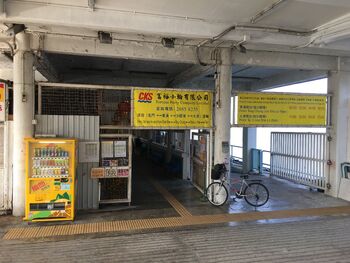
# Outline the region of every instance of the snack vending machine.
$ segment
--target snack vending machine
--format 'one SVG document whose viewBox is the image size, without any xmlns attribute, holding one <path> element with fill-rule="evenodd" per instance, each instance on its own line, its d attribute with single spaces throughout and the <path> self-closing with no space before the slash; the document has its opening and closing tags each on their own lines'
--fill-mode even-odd
<svg viewBox="0 0 350 263">
<path fill-rule="evenodd" d="M 34 221 L 74 220 L 75 212 L 75 187 L 76 153 L 76 140 L 72 139 L 59 139 L 53 138 L 37 139 L 30 138 L 25 139 L 26 147 L 26 197 L 25 220 Z"/>
</svg>

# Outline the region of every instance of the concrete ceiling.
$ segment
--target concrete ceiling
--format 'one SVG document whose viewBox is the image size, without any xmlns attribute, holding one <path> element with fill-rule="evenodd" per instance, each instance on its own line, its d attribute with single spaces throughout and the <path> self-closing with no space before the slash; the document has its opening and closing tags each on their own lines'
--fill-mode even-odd
<svg viewBox="0 0 350 263">
<path fill-rule="evenodd" d="M 68 83 L 73 74 L 77 76 L 82 75 L 88 76 L 88 73 L 107 75 L 117 77 L 122 77 L 128 74 L 132 75 L 135 78 L 140 78 L 151 77 L 155 79 L 162 79 L 167 80 L 188 69 L 192 66 L 192 64 L 152 61 L 148 61 L 125 59 L 118 59 L 86 56 L 64 55 L 60 54 L 46 53 L 47 57 L 52 65 L 56 68 L 61 79 Z M 288 69 L 264 67 L 257 67 L 236 65 L 233 69 L 232 74 L 233 78 L 249 81 L 262 79 L 288 71 Z M 208 74 L 203 77 L 213 77 L 213 74 Z"/>
<path fill-rule="evenodd" d="M 191 64 L 140 60 L 125 59 L 85 56 L 69 55 L 50 53 L 46 53 L 45 56 L 49 63 L 57 70 L 59 82 L 82 83 L 128 85 L 153 86 L 167 86 L 167 81 L 181 72 L 186 70 L 192 66 Z"/>
<path fill-rule="evenodd" d="M 180 0 L 176 1 L 170 0 L 75 0 L 9 0 L 0 2 L 0 24 L 0 34 L 14 23 L 26 25 L 26 31 L 42 37 L 78 37 L 84 40 L 97 39 L 98 30 L 112 33 L 113 41 L 134 41 L 134 48 L 138 43 L 159 44 L 163 36 L 175 38 L 175 45 L 195 47 L 207 39 L 206 46 L 224 47 L 242 44 L 250 51 L 281 51 L 290 53 L 315 54 L 338 56 L 350 56 L 350 0 L 228 0 Z M 199 72 L 202 79 L 211 79 L 210 85 L 213 85 L 214 68 L 198 69 L 192 64 L 141 60 L 133 59 L 67 55 L 43 52 L 38 68 L 40 72 L 50 67 L 51 72 L 44 72 L 48 79 L 54 79 L 66 82 L 127 85 L 160 86 L 170 86 L 177 79 L 183 80 L 181 74 L 188 76 L 189 72 Z M 256 86 L 262 87 L 289 79 L 295 82 L 299 73 L 303 79 L 323 76 L 325 72 L 309 72 L 304 70 L 268 67 L 259 67 L 251 65 L 235 65 L 233 71 L 233 82 L 249 89 Z M 257 85 L 259 81 L 265 85 Z"/>
<path fill-rule="evenodd" d="M 278 68 L 265 67 L 241 66 L 238 65 L 233 68 L 233 76 L 237 81 L 241 82 L 245 81 L 250 82 L 256 80 L 260 80 L 271 77 L 275 75 L 280 74 L 284 72 L 288 72 L 289 70 L 288 69 Z"/>
<path fill-rule="evenodd" d="M 88 56 L 80 56 L 46 53 L 47 57 L 59 72 L 62 76 L 73 73 L 74 74 L 81 72 L 97 72 L 114 74 L 117 76 L 122 73 L 127 73 L 136 75 L 151 75 L 155 78 L 169 78 L 173 75 L 177 74 L 191 66 L 190 64 L 180 63 L 171 63 L 151 61 L 124 59 L 118 59 L 98 57 Z"/>
<path fill-rule="evenodd" d="M 86 56 L 67 55 L 51 53 L 46 53 L 46 58 L 55 69 L 61 82 L 72 83 L 125 85 L 148 86 L 166 87 L 173 78 L 192 67 L 192 64 L 141 60 L 123 59 Z M 236 90 L 242 87 L 252 87 L 254 90 L 254 85 L 258 82 L 273 78 L 282 74 L 293 73 L 297 71 L 281 68 L 251 66 L 239 65 L 234 65 L 232 72 L 233 83 Z M 194 88 L 205 88 L 214 89 L 214 68 L 200 78 Z M 257 88 L 261 88 L 260 84 Z M 204 84 L 203 80 L 207 81 Z M 180 83 L 179 87 L 183 86 Z"/>
<path fill-rule="evenodd" d="M 0 17 L 0 21 L 7 24 L 16 23 L 24 23 L 28 29 L 36 32 L 74 34 L 86 36 L 96 35 L 98 30 L 112 32 L 115 38 L 123 38 L 132 34 L 137 37 L 143 38 L 169 36 L 185 41 L 193 41 L 213 38 L 231 26 L 237 26 L 222 36 L 221 40 L 237 42 L 242 41 L 245 35 L 246 44 L 265 45 L 281 45 L 286 48 L 297 47 L 303 51 L 309 50 L 312 54 L 314 47 L 323 50 L 330 50 L 334 52 L 350 51 L 350 1 L 346 0 L 248 0 L 219 0 L 215 1 L 209 0 L 118 0 L 98 0 L 93 1 L 81 0 L 72 1 L 68 0 L 9 0 L 4 2 L 4 15 Z M 89 6 L 88 2 L 95 3 Z"/>
</svg>

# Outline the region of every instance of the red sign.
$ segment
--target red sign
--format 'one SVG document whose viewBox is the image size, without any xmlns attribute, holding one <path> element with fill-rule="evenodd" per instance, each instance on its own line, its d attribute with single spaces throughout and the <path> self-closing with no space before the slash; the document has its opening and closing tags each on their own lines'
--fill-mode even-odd
<svg viewBox="0 0 350 263">
<path fill-rule="evenodd" d="M 32 192 L 43 191 L 44 191 L 50 188 L 50 186 L 44 181 L 40 181 L 36 183 L 31 186 L 31 188 Z"/>
<path fill-rule="evenodd" d="M 153 93 L 149 92 L 141 92 L 139 93 L 138 102 L 140 102 L 151 103 L 153 98 Z"/>
<path fill-rule="evenodd" d="M 0 83 L 0 120 L 1 122 L 5 121 L 5 83 Z"/>
</svg>

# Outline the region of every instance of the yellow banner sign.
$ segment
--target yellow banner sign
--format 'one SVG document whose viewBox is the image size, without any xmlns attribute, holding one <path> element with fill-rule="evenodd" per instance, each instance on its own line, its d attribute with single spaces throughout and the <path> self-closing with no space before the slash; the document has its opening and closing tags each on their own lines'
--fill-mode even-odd
<svg viewBox="0 0 350 263">
<path fill-rule="evenodd" d="M 135 89 L 133 94 L 134 104 L 134 127 L 155 127 L 178 128 L 208 128 L 212 126 L 212 93 L 203 91 L 164 90 L 146 89 Z"/>
<path fill-rule="evenodd" d="M 326 126 L 326 113 L 327 97 L 325 96 L 304 95 L 263 93 L 240 93 L 238 96 L 238 107 L 237 124 L 242 125 L 264 125 L 287 126 Z"/>
<path fill-rule="evenodd" d="M 4 102 L 5 100 L 5 85 L 4 83 L 0 83 L 0 102 Z"/>
</svg>

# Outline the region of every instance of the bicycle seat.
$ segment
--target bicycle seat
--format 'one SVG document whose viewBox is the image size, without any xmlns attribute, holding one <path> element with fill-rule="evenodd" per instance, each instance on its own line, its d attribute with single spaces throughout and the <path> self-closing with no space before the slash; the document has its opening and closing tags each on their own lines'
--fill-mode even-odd
<svg viewBox="0 0 350 263">
<path fill-rule="evenodd" d="M 250 177 L 247 175 L 241 175 L 240 178 L 244 179 L 248 179 Z"/>
</svg>

